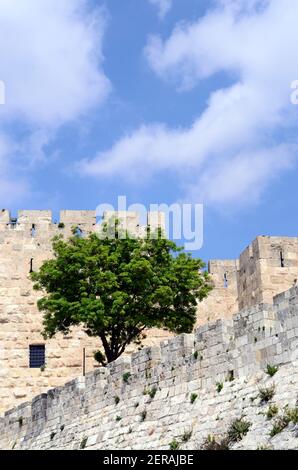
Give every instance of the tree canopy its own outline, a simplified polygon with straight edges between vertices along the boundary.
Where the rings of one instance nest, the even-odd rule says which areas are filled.
[[[60,236],[53,239],[54,258],[44,262],[39,271],[31,274],[35,289],[43,291],[44,295],[38,302],[38,309],[44,313],[44,338],[51,338],[58,332],[68,334],[72,326],[80,325],[89,336],[99,337],[104,351],[98,351],[96,358],[103,364],[117,359],[131,342],[140,342],[145,329],[153,327],[162,328],[177,333],[191,332],[196,321],[197,303],[207,296],[211,288],[208,274],[203,269],[205,265],[200,259],[195,259],[186,253],[173,242],[163,237],[160,230],[156,237],[145,236],[141,238],[131,236],[119,237],[117,233],[114,238],[109,237],[107,226],[100,237],[94,233],[84,237],[74,235],[66,241]]]

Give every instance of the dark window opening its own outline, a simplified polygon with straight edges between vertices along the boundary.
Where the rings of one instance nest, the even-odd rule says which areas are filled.
[[[17,218],[11,218],[10,222],[10,226],[13,230],[14,229],[17,227]]]
[[[227,273],[224,273],[224,287],[227,288],[228,286],[228,284]]]
[[[44,366],[45,366],[45,345],[30,345],[29,348],[29,364],[30,368],[40,368]]]
[[[75,233],[74,233],[77,238],[83,238],[83,232],[78,226],[75,230]]]
[[[33,273],[33,263],[34,259],[32,258],[31,257],[30,264],[30,268],[29,272],[32,273]]]
[[[36,228],[35,224],[32,224],[31,233],[31,237],[34,238],[35,238],[36,234]]]
[[[233,381],[234,379],[234,371],[232,370],[230,371],[229,371],[228,375],[228,379],[229,381]]]
[[[285,262],[284,258],[283,253],[284,252],[280,251],[280,264],[283,269],[285,266]]]

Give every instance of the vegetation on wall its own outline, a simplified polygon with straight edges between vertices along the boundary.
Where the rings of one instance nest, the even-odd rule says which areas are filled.
[[[39,271],[31,274],[35,289],[43,291],[44,295],[38,302],[38,309],[44,313],[44,338],[51,338],[58,332],[68,334],[72,326],[81,325],[89,336],[100,338],[103,350],[98,351],[96,358],[103,365],[113,361],[122,355],[128,345],[133,342],[140,344],[144,330],[152,327],[163,328],[178,334],[191,332],[196,320],[198,302],[206,297],[211,288],[209,276],[203,269],[205,265],[200,259],[194,259],[171,241],[166,239],[160,230],[153,235],[148,227],[147,236],[140,238],[122,232],[118,220],[106,223],[100,236],[94,233],[86,237],[78,236],[74,227],[72,238],[66,241],[61,236],[54,239],[53,244],[54,258],[44,262]],[[112,229],[114,234],[111,238]]]

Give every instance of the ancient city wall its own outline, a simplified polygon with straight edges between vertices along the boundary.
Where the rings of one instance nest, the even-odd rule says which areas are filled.
[[[282,416],[286,409],[297,407],[298,379],[298,286],[274,298],[274,305],[261,305],[242,311],[227,321],[219,321],[201,327],[190,335],[182,335],[164,342],[158,347],[147,348],[128,357],[120,358],[106,368],[100,368],[57,389],[52,390],[6,413],[0,424],[0,448],[15,449],[81,449],[169,449],[171,443],[176,442],[183,448],[196,449],[201,448],[208,435],[215,435],[218,440],[224,436],[233,420],[243,417],[251,424],[247,437],[231,447],[251,449],[263,448],[298,449],[297,426],[291,422],[274,437],[270,436],[274,420],[269,420],[266,416],[270,402],[278,407],[277,417]],[[275,389],[269,403],[260,402],[260,387]],[[264,372],[268,364],[279,366],[278,372],[271,378]]]
[[[298,279],[298,238],[292,237],[280,237],[258,236],[240,255],[239,260],[214,260],[209,263],[208,270],[212,277],[214,285],[214,289],[208,298],[199,305],[198,310],[203,315],[198,315],[198,325],[221,318],[231,318],[233,314],[240,310],[262,303],[271,303],[274,296],[292,287]]]
[[[230,319],[238,310],[237,274],[238,270],[238,260],[211,260],[208,264],[208,271],[212,279],[213,290],[209,293],[208,297],[201,302],[198,306],[198,313],[196,327],[200,326],[218,319]]]
[[[59,221],[53,221],[51,211],[19,211],[18,217],[14,219],[7,210],[1,210],[0,215],[0,413],[12,406],[27,400],[51,387],[59,386],[82,373],[83,349],[86,350],[86,371],[92,371],[98,364],[94,362],[93,354],[100,346],[97,340],[88,337],[79,329],[75,329],[66,338],[59,334],[53,339],[46,342],[46,366],[44,370],[29,368],[29,346],[45,344],[41,335],[42,325],[42,315],[38,312],[36,304],[40,293],[33,291],[29,271],[38,269],[44,260],[52,256],[52,238],[61,233],[65,238],[71,235],[73,226],[77,226],[84,234],[101,230],[94,211],[61,211]],[[209,262],[209,271],[213,279],[214,289],[210,294],[198,307],[197,327],[219,319],[229,319],[238,311],[256,305],[260,302],[271,303],[274,295],[292,286],[298,276],[298,238],[258,237],[241,255],[239,260],[214,260]],[[140,235],[145,232],[145,226],[141,226],[137,212],[116,214],[121,219],[125,214],[128,230]],[[158,344],[161,340],[170,337],[168,333],[155,329],[147,332],[146,345]],[[164,225],[163,213],[149,213],[147,223],[153,228]],[[106,213],[107,218],[115,213]],[[127,352],[133,352],[131,347]]]
[[[88,372],[98,365],[93,358],[93,352],[99,349],[100,345],[97,339],[89,338],[79,329],[75,329],[66,338],[59,334],[53,339],[46,342],[46,366],[44,370],[29,368],[29,345],[45,344],[42,334],[42,315],[38,310],[36,304],[40,293],[34,291],[30,277],[30,270],[38,270],[43,261],[52,257],[52,238],[60,233],[66,237],[70,236],[73,226],[79,227],[83,234],[99,230],[99,226],[96,222],[96,216],[95,211],[61,211],[59,222],[52,222],[52,211],[19,211],[17,219],[12,219],[8,211],[3,210],[0,214],[0,413],[12,406],[25,400],[31,399],[34,395],[60,385],[82,373],[83,353],[83,348],[86,348],[86,367]],[[128,218],[129,222],[129,229],[137,233],[142,230],[136,213],[130,213]],[[154,343],[166,337],[164,332],[154,330],[149,333],[150,341]],[[148,221],[153,228],[163,221],[158,215],[148,214]]]

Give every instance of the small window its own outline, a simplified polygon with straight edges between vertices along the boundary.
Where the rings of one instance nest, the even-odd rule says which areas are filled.
[[[30,267],[29,272],[30,274],[33,273],[34,269],[33,271],[33,263],[34,259],[32,257],[30,260]]]
[[[224,273],[224,288],[228,288],[228,282],[227,273]]]
[[[234,371],[232,370],[228,372],[228,380],[230,381],[234,381],[234,377],[235,379],[234,375]]]
[[[17,218],[11,218],[10,222],[10,226],[13,230],[14,229],[17,227],[17,220],[18,222]]]
[[[30,368],[40,368],[45,365],[45,345],[30,345],[29,347],[29,351],[30,355],[29,360]]]
[[[83,238],[83,232],[81,228],[78,227],[76,228],[74,233],[75,237],[79,238]]]
[[[34,238],[35,238],[36,234],[36,228],[35,224],[32,224],[31,231],[31,237]]]
[[[280,264],[283,269],[285,267],[285,263],[284,256],[282,251],[280,251]]]

